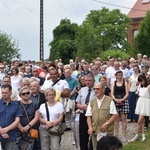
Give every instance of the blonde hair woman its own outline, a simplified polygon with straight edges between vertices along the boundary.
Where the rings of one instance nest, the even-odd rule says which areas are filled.
[[[63,109],[63,105],[55,100],[56,92],[53,88],[49,88],[45,90],[45,96],[48,101],[46,103],[41,105],[39,110],[41,115],[40,116],[40,126],[39,130],[40,132],[41,146],[41,150],[47,150],[51,149],[54,150],[58,150],[60,146],[60,140],[61,136],[53,135],[49,134],[48,129],[51,127],[61,123],[61,122],[63,118],[63,114],[64,110]],[[49,121],[48,121],[46,109],[46,104],[49,112]]]

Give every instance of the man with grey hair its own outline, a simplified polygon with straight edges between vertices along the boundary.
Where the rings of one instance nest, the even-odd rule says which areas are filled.
[[[40,80],[40,85],[41,87],[44,83],[44,78],[40,77],[38,72],[38,68],[37,67],[33,67],[32,69],[32,73],[33,77],[39,78]]]
[[[33,81],[32,83],[31,81],[30,91],[31,89],[31,95],[30,99],[33,103],[37,104],[38,107],[43,103],[47,102],[46,101],[44,93],[40,92],[40,86],[38,82],[37,81]]]
[[[96,148],[97,144],[97,140],[99,137],[97,136],[100,136],[105,133],[106,134],[113,134],[114,129],[113,124],[117,117],[117,113],[115,105],[113,99],[107,96],[106,97],[104,93],[105,91],[105,85],[102,83],[98,83],[94,86],[93,90],[94,89],[96,96],[96,98],[91,101],[90,102],[87,109],[86,116],[87,116],[88,132],[89,135],[92,136],[92,140],[93,150],[97,150]]]
[[[76,93],[76,89],[78,85],[78,84],[77,80],[72,77],[71,78],[72,71],[69,69],[65,69],[64,73],[66,78],[65,79],[67,82],[69,86],[70,96],[67,98],[66,99],[65,115],[65,119],[66,127],[65,131],[67,131],[71,130],[71,124],[72,116],[72,112],[74,112],[75,104]]]

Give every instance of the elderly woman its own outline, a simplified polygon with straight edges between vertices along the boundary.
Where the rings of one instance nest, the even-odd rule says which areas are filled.
[[[40,117],[40,129],[39,127],[41,142],[41,150],[58,150],[60,146],[60,138],[62,137],[58,136],[49,134],[48,129],[51,127],[61,123],[61,122],[63,118],[63,105],[59,102],[55,101],[55,98],[56,92],[53,88],[49,88],[45,90],[45,96],[48,101],[44,104],[41,105],[39,110],[41,114]],[[47,105],[49,113],[49,121],[48,121],[46,109],[46,105]]]
[[[35,139],[32,139],[30,136],[29,132],[30,128],[35,128],[35,124],[36,124],[39,118],[39,113],[37,109],[38,109],[36,104],[32,103],[32,101],[30,99],[31,93],[30,95],[30,90],[29,88],[25,86],[26,87],[21,88],[19,92],[19,96],[20,96],[22,100],[20,102],[22,110],[22,115],[23,115],[20,119],[20,124],[18,125],[17,134],[17,139],[14,145],[14,149],[17,150],[33,150],[34,143]],[[27,117],[25,111],[27,112],[28,118]],[[29,121],[28,119],[29,117]]]
[[[25,77],[26,78],[22,78],[22,80],[20,82],[20,88],[27,86],[30,90],[30,85],[31,83],[29,78]]]

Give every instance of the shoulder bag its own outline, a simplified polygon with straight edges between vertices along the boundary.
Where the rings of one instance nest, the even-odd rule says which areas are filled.
[[[30,128],[29,133],[30,133],[30,137],[34,139],[38,139],[38,130],[33,128]],[[26,109],[23,104],[21,100],[20,102],[23,108],[26,115],[26,117],[28,121],[28,124],[30,122]]]
[[[55,125],[49,128],[48,130],[49,134],[54,135],[60,136],[64,134],[64,132],[63,128],[61,124],[57,124],[59,125]],[[50,121],[49,112],[48,107],[46,102],[45,104],[46,112],[47,116],[47,120]]]

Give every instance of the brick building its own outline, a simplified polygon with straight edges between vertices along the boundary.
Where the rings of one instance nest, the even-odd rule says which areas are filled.
[[[127,16],[130,18],[131,18],[132,22],[132,24],[130,28],[128,30],[128,42],[130,43],[134,41],[134,37],[137,35],[139,27],[141,20],[143,20],[146,15],[147,11],[150,10],[150,0],[137,0],[135,4],[130,11]]]

